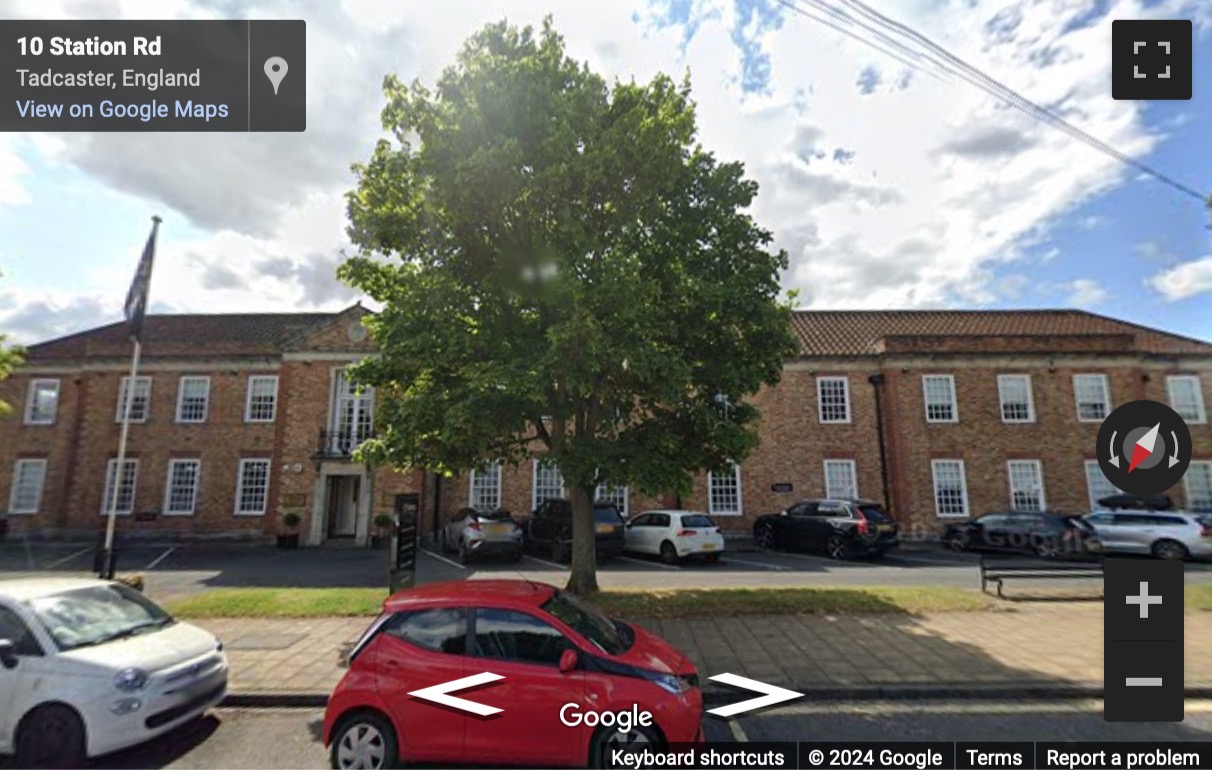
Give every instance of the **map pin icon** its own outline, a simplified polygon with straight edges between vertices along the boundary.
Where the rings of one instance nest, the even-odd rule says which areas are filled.
[[[274,90],[276,96],[281,83],[288,71],[288,64],[283,58],[275,56],[267,59],[264,65],[264,70],[266,75],[272,83]]]

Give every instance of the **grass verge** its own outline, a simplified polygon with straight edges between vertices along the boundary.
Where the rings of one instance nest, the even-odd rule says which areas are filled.
[[[647,590],[615,590],[600,592],[591,601],[608,614],[616,617],[681,618],[739,615],[814,614],[910,614],[947,611],[980,611],[994,609],[998,603],[976,591],[944,587],[824,587],[810,588]],[[167,610],[182,618],[248,617],[257,618],[345,616],[368,616],[377,614],[386,595],[385,590],[360,588],[226,588],[168,603]]]
[[[1188,610],[1198,610],[1207,611],[1212,610],[1212,585],[1187,585],[1185,589],[1185,608]]]

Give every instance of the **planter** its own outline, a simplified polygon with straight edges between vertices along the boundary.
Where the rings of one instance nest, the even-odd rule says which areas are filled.
[[[370,542],[370,547],[373,549],[382,550],[387,549],[390,545],[391,539],[391,535],[372,535]]]
[[[281,534],[277,535],[277,547],[281,549],[296,549],[299,545],[299,533],[292,533],[290,534]]]

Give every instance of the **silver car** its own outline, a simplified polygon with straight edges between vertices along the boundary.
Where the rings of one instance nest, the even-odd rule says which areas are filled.
[[[506,510],[478,511],[472,508],[463,508],[452,515],[439,532],[439,545],[443,551],[456,553],[459,563],[465,563],[478,556],[501,555],[515,561],[521,560],[523,548],[523,532],[517,521]]]
[[[1096,531],[1107,553],[1149,554],[1164,559],[1206,558],[1212,555],[1212,514],[1194,514],[1178,511],[1114,511],[1088,514],[1084,518]]]

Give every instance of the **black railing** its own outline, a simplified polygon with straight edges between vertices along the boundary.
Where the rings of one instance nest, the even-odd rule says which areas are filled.
[[[373,433],[367,430],[341,431],[322,431],[319,435],[319,442],[316,455],[320,457],[350,457],[358,446],[365,441],[373,437]]]

